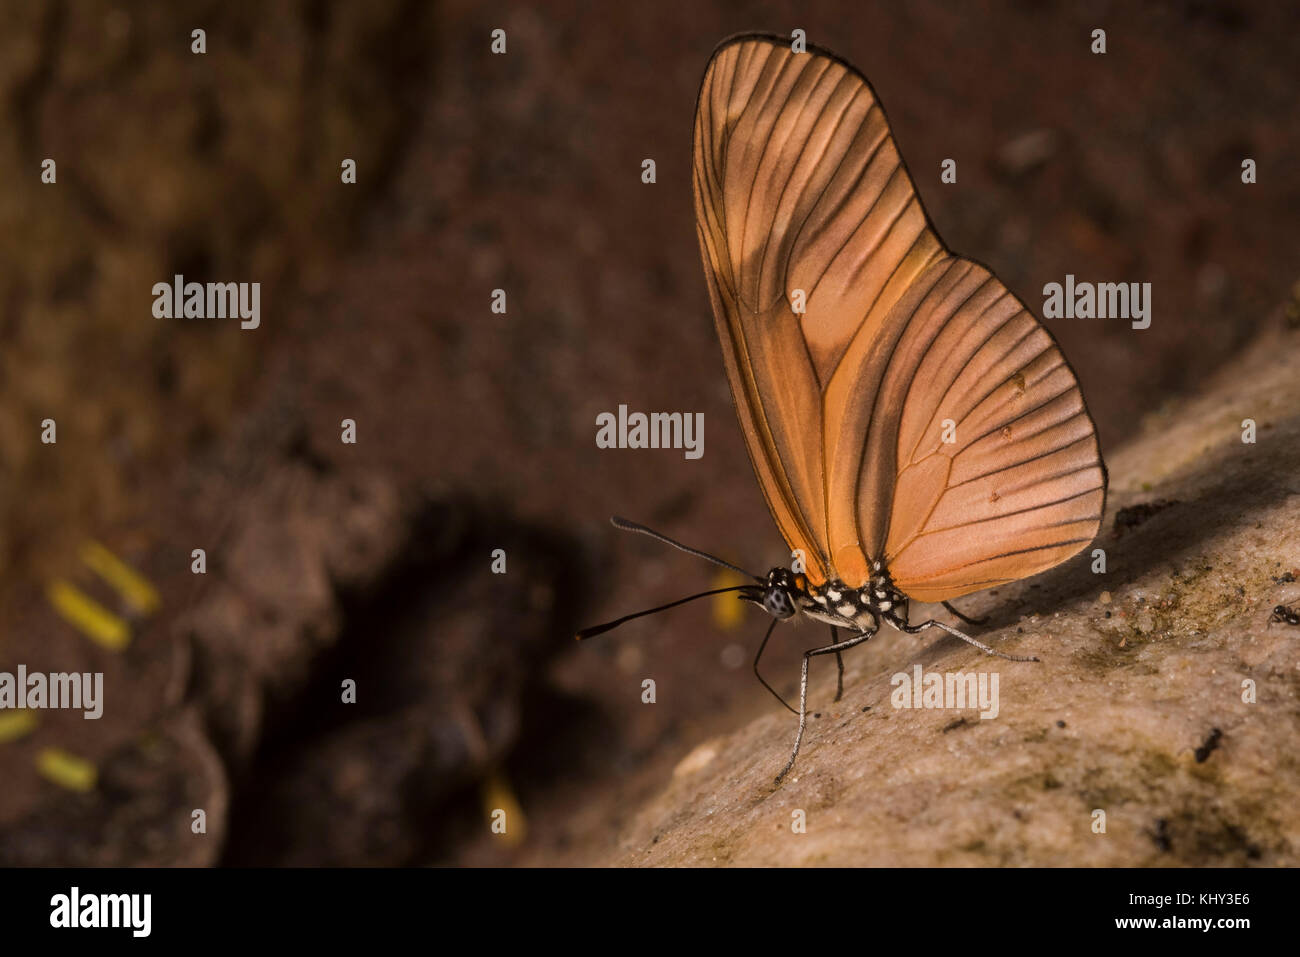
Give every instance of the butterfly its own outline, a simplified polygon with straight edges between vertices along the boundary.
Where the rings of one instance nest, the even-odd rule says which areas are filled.
[[[798,562],[760,577],[625,519],[613,522],[739,572],[755,583],[702,593],[578,633],[585,639],[630,619],[730,589],[774,616],[754,661],[754,671],[776,623],[799,615],[831,625],[831,642],[804,652],[798,711],[760,679],[800,720],[796,740],[778,784],[794,765],[806,729],[809,661],[835,653],[843,692],[842,652],[872,638],[884,622],[908,635],[937,627],[987,652],[1016,661],[1038,659],[1001,654],[940,620],[909,624],[909,600],[944,603],[953,598],[1035,575],[1070,558],[1091,542],[1101,526],[1107,479],[1095,428],[1073,372],[1049,332],[986,266],[948,251],[927,217],[877,96],[861,72],[816,47],[796,53],[783,38],[744,34],[723,42],[712,54],[698,94],[694,132],[693,190],[698,238],[727,378],[753,466],[771,513]]]

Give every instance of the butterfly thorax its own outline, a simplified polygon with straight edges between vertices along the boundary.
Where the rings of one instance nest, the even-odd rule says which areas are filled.
[[[799,612],[812,619],[863,631],[878,629],[881,618],[906,625],[908,612],[908,597],[897,588],[881,563],[877,562],[872,565],[872,577],[860,587],[852,587],[836,577],[820,585],[812,585],[804,575],[780,567],[770,570],[763,593],[762,605],[772,616],[785,620]]]

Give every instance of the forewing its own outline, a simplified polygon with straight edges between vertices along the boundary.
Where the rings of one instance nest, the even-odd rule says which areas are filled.
[[[694,180],[697,220],[706,274],[730,384],[755,470],[778,524],[791,546],[809,552],[808,573],[815,583],[835,573],[848,580],[865,574],[867,552],[862,545],[878,528],[861,535],[855,521],[837,522],[831,513],[841,504],[827,494],[830,463],[842,452],[839,411],[826,405],[826,393],[836,369],[854,338],[871,339],[895,304],[924,271],[948,255],[929,227],[873,92],[861,76],[837,60],[815,53],[797,54],[772,39],[752,37],[733,40],[716,51],[701,86],[695,126]],[[887,492],[874,504],[883,525],[889,500]]]

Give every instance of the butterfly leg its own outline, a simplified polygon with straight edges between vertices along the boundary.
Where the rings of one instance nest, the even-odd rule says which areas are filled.
[[[785,766],[777,776],[775,781],[778,785],[793,766],[797,757],[806,726],[807,714],[806,702],[809,664],[811,657],[829,653],[838,653],[869,640],[877,630],[873,628],[843,641],[826,646],[809,650],[803,654],[800,695],[799,724],[796,740],[789,759]]]
[[[912,626],[905,621],[886,617],[892,626],[903,632],[910,634],[916,634],[929,628],[936,627],[976,647],[990,655],[1013,661],[1040,661],[1036,656],[1015,656],[996,651],[987,645],[942,622],[935,620],[931,620]]]
[[[940,603],[952,614],[965,624],[975,626],[982,626],[988,622],[988,617],[976,619],[972,618],[965,615],[947,601],[944,601]]]
[[[841,652],[837,651],[835,652],[837,667],[837,691],[832,703],[841,701],[843,692],[843,686],[844,666]],[[838,643],[838,630],[836,626],[831,625],[832,644]]]
[[[753,663],[753,672],[763,686],[788,710],[793,714],[799,713],[790,705],[785,700],[762,676],[758,671],[759,662],[770,637],[778,622],[774,617],[759,647]]]

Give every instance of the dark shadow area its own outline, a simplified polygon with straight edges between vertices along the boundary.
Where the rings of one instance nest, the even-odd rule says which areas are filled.
[[[424,508],[413,523],[408,543],[372,590],[340,596],[344,622],[338,642],[312,663],[310,680],[299,694],[269,707],[265,735],[249,768],[235,781],[228,843],[221,863],[232,865],[403,865],[447,858],[464,836],[483,826],[481,783],[500,768],[519,793],[533,793],[565,778],[589,774],[601,764],[600,728],[607,727],[590,704],[547,688],[545,667],[571,633],[577,585],[572,543],[547,531],[522,525],[464,503],[437,503]],[[492,574],[493,551],[505,551],[506,574]],[[355,681],[356,704],[342,703],[344,682]]]

